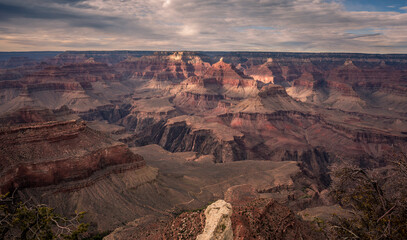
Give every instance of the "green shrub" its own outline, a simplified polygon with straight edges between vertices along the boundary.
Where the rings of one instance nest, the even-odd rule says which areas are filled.
[[[54,209],[43,204],[35,205],[19,201],[12,195],[8,193],[8,194],[0,196],[0,239],[20,239],[24,240],[29,239],[58,239],[75,240],[80,239],[82,233],[87,232],[88,225],[82,222],[85,212],[74,213],[76,214],[71,218],[67,218],[55,213]]]

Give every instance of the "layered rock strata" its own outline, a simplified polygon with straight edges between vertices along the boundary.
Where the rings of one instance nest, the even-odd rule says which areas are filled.
[[[87,178],[97,171],[113,166],[131,164],[133,169],[142,168],[145,164],[142,158],[132,153],[124,144],[112,141],[101,134],[88,128],[85,122],[76,120],[72,120],[61,122],[47,122],[27,124],[21,126],[1,128],[0,133],[1,193],[16,189],[45,186]]]

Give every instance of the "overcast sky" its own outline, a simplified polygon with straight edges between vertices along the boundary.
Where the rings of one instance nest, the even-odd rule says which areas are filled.
[[[332,52],[399,53],[407,53],[407,0],[250,0],[76,0],[0,0],[0,51],[74,50],[206,50],[229,51],[287,51]]]

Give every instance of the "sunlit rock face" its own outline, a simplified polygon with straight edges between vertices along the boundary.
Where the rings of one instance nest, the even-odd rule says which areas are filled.
[[[202,75],[210,65],[210,64],[203,61],[198,54],[180,52],[176,52],[170,55],[159,53],[152,56],[143,56],[138,58],[130,57],[116,65],[116,68],[126,76],[133,78],[139,78],[147,80],[151,80],[161,82],[173,82],[177,83],[189,77]]]

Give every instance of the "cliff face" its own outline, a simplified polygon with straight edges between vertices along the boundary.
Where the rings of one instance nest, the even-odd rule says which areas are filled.
[[[377,131],[371,129],[361,128],[352,124],[346,125],[336,122],[329,118],[325,118],[319,115],[307,114],[294,111],[277,111],[273,113],[230,113],[219,116],[230,126],[246,135],[246,139],[260,138],[264,139],[257,145],[252,145],[252,143],[246,143],[246,146],[253,146],[253,154],[262,154],[261,148],[268,146],[270,153],[269,158],[273,155],[271,149],[303,149],[309,146],[322,146],[331,151],[343,154],[361,154],[366,153],[375,155],[364,147],[370,144],[380,145],[383,151],[391,145],[396,144],[400,145],[407,140],[403,134]],[[335,136],[335,138],[326,142],[326,136]],[[385,126],[387,119],[380,119]],[[349,151],[342,151],[345,149]]]
[[[305,72],[299,77],[293,80],[292,85],[288,90],[289,94],[293,97],[305,102],[316,104],[322,106],[331,107],[348,111],[371,112],[378,112],[371,110],[379,105],[382,111],[384,106],[397,105],[394,109],[401,109],[405,112],[405,102],[406,94],[399,91],[406,87],[406,71],[399,68],[403,65],[403,61],[399,61],[391,62],[388,66],[384,60],[374,59],[364,61],[355,59],[354,61],[348,59],[338,66],[330,67],[327,69],[320,69],[320,77],[316,78],[314,72]],[[316,67],[323,67],[326,58]]]
[[[257,95],[264,83],[259,82],[248,76],[231,64],[226,63],[221,59],[220,61],[212,65],[203,75],[190,77],[171,89],[170,92],[175,94],[174,102],[179,108],[185,112],[192,112],[197,113],[201,111],[207,111],[215,109],[221,102],[221,100],[240,100]]]
[[[168,120],[166,124],[159,129],[152,135],[155,136],[155,141],[165,149],[172,152],[194,151],[204,155],[213,154],[216,162],[227,162],[247,159],[243,144],[244,135],[239,132],[218,123],[206,123],[204,119],[197,117],[188,117],[182,116],[174,118]]]
[[[194,54],[188,54],[181,52],[176,52],[171,55],[163,55],[157,54],[153,56],[145,56],[138,58],[131,57],[117,64],[115,68],[124,73],[124,75],[133,78],[140,78],[149,80],[174,82],[177,83],[189,77],[202,75],[210,65],[209,63],[203,62],[199,56]]]
[[[54,110],[46,109],[21,108],[17,111],[13,112],[9,114],[5,114],[0,116],[0,126],[3,127],[11,126],[20,124],[40,122],[46,122],[55,121],[62,116],[69,116],[70,112],[69,108],[62,108]]]
[[[244,69],[244,73],[247,75],[252,77],[257,80],[267,83],[281,82],[284,79],[281,79],[281,68],[280,68],[274,64],[272,64],[272,59],[267,59],[269,60],[265,63],[261,65],[254,65],[252,66],[248,69]]]
[[[132,165],[133,170],[143,167],[145,164],[142,158],[130,152],[126,146],[108,139],[102,135],[86,127],[85,122],[74,120],[61,122],[46,122],[31,124],[26,124],[16,127],[7,127],[0,130],[0,145],[1,151],[0,155],[1,171],[1,192],[4,193],[12,190],[16,188],[27,188],[45,186],[87,178],[94,173],[100,170],[105,169],[111,166],[126,165]]]
[[[192,92],[182,91],[175,97],[174,102],[178,107],[184,111],[189,112],[202,111],[206,111],[211,110],[215,108],[219,105],[220,100],[226,99],[225,98],[225,96],[214,93],[205,93]]]
[[[16,79],[0,81],[0,112],[11,112],[23,107],[39,107],[53,109],[59,108],[65,105],[75,111],[82,112],[97,108],[98,107],[108,105],[113,101],[117,99],[123,99],[131,91],[121,83],[122,75],[106,64],[89,61],[88,62],[78,63],[60,66],[47,66],[36,71],[31,71]]]

